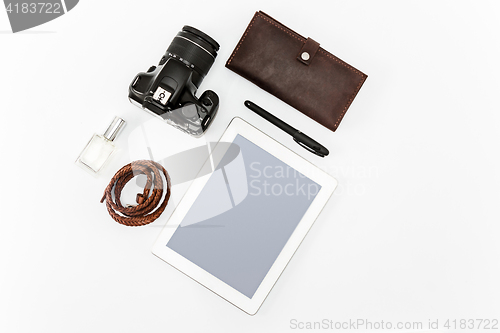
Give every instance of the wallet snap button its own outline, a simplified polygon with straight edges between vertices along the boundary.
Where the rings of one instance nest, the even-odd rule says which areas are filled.
[[[309,60],[310,56],[308,52],[303,52],[301,55],[301,59],[305,61]]]

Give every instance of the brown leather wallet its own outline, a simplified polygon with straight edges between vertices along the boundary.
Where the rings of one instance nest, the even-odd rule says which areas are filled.
[[[226,67],[252,82],[331,130],[334,132],[366,79],[367,75],[336,57],[319,46],[317,42],[310,38],[305,38],[272,18],[260,10],[254,16],[226,64]]]

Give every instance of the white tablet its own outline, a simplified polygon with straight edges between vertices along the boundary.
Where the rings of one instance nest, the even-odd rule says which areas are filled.
[[[162,231],[152,250],[154,254],[204,286],[249,314],[256,313],[332,194],[337,184],[335,179],[240,118],[234,118],[213,150],[211,158],[206,161],[199,178],[194,180]]]

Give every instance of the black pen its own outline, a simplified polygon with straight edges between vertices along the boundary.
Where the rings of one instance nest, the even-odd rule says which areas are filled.
[[[304,148],[313,153],[321,157],[327,156],[329,153],[328,149],[323,146],[308,136],[284,122],[278,118],[263,109],[252,102],[247,100],[244,103],[245,106],[262,117],[281,129],[292,136],[295,141]]]

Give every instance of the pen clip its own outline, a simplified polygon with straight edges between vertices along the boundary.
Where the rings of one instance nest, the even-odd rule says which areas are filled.
[[[294,137],[293,136],[294,141],[298,143],[301,146],[307,150],[321,157],[325,157],[325,155],[319,152],[308,146],[302,142],[298,140]]]

